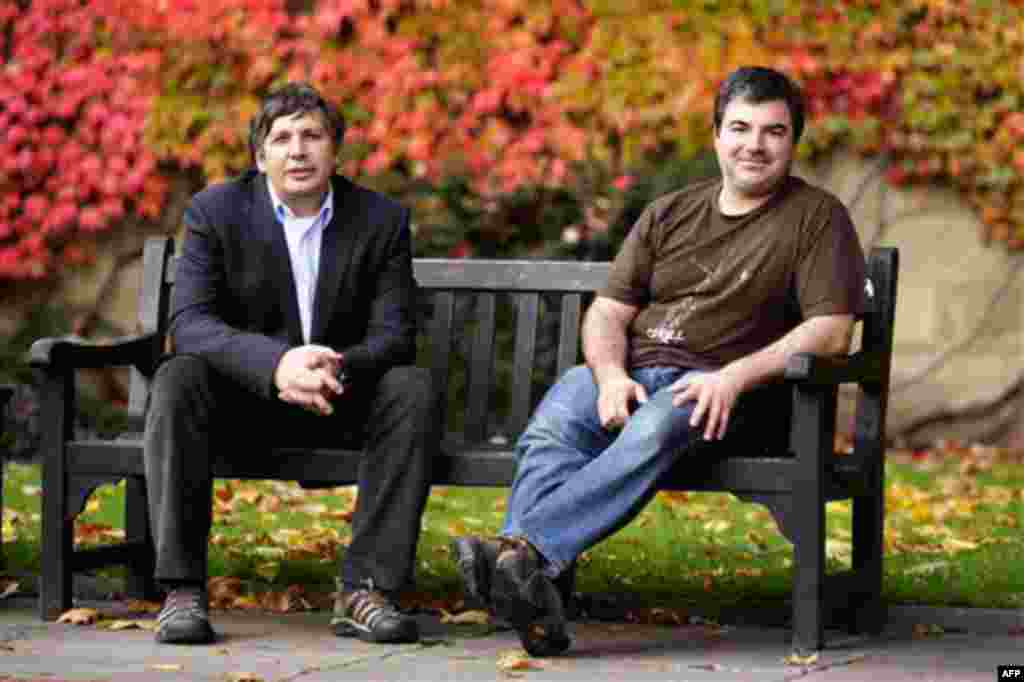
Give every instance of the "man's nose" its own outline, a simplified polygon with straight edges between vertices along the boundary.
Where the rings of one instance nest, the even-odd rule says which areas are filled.
[[[291,157],[303,157],[306,153],[306,143],[300,138],[296,138],[289,146],[288,152]]]

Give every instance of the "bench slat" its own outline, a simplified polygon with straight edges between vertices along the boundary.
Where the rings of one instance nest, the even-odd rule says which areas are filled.
[[[490,397],[494,368],[493,352],[495,327],[496,296],[492,293],[478,293],[476,302],[475,321],[477,326],[471,351],[468,381],[465,438],[471,441],[481,441],[486,438],[489,422]]]
[[[432,327],[430,331],[430,342],[431,374],[434,391],[438,394],[438,401],[439,419],[442,427],[447,427],[448,381],[451,357],[455,295],[451,292],[438,292],[434,294]]]
[[[567,294],[562,297],[560,327],[557,357],[557,377],[561,377],[565,372],[577,363],[579,343],[582,303],[582,294]]]
[[[510,416],[507,427],[510,434],[518,434],[525,428],[532,405],[531,400],[532,371],[534,364],[539,313],[540,294],[536,293],[516,294],[517,304],[515,343],[513,361]]]
[[[600,288],[607,278],[611,265],[606,262],[559,261],[554,269],[550,261],[504,260],[476,260],[414,259],[414,276],[421,287],[460,290],[495,291],[548,291],[591,292]]]

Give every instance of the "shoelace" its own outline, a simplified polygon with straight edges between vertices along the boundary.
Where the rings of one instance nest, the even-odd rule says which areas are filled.
[[[173,590],[168,596],[164,606],[157,619],[159,625],[181,616],[191,616],[206,620],[208,616],[203,601],[203,596],[200,591],[188,590]]]

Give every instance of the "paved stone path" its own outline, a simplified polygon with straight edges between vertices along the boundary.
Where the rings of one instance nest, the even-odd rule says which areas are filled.
[[[215,611],[213,621],[222,638],[211,646],[185,647],[156,644],[150,632],[138,630],[110,631],[94,627],[44,623],[37,619],[32,599],[0,600],[0,678],[59,680],[149,680],[301,682],[396,680],[403,682],[443,680],[639,680],[771,682],[792,680],[869,681],[935,680],[965,682],[995,680],[997,664],[1024,664],[1024,643],[1019,612],[942,609],[893,609],[886,634],[877,638],[853,637],[835,630],[828,633],[829,645],[812,664],[787,664],[789,630],[774,627],[694,625],[663,627],[601,622],[572,623],[573,645],[566,656],[542,660],[525,658],[512,631],[442,624],[434,616],[420,616],[425,639],[416,645],[386,646],[333,637],[328,628],[328,612],[281,615]],[[914,632],[914,624],[942,626],[943,633],[923,636]],[[117,615],[118,605],[100,604],[102,611]]]

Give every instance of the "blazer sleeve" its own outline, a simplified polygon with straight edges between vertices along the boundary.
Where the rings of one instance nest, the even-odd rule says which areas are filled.
[[[224,319],[225,301],[227,296],[228,276],[225,260],[225,229],[213,216],[218,213],[202,193],[192,199],[184,213],[185,235],[181,255],[178,260],[175,285],[171,302],[172,310],[170,329],[175,353],[196,355],[206,360],[213,368],[259,395],[269,398],[277,395],[273,383],[273,376],[280,359],[289,347],[286,341],[235,327]]]
[[[393,366],[415,362],[415,346],[416,324],[415,316],[416,284],[413,274],[410,221],[410,211],[402,206],[387,237],[381,245],[380,258],[369,307],[369,315],[366,337],[359,343],[341,349],[345,372],[354,380],[369,376],[378,377]]]

